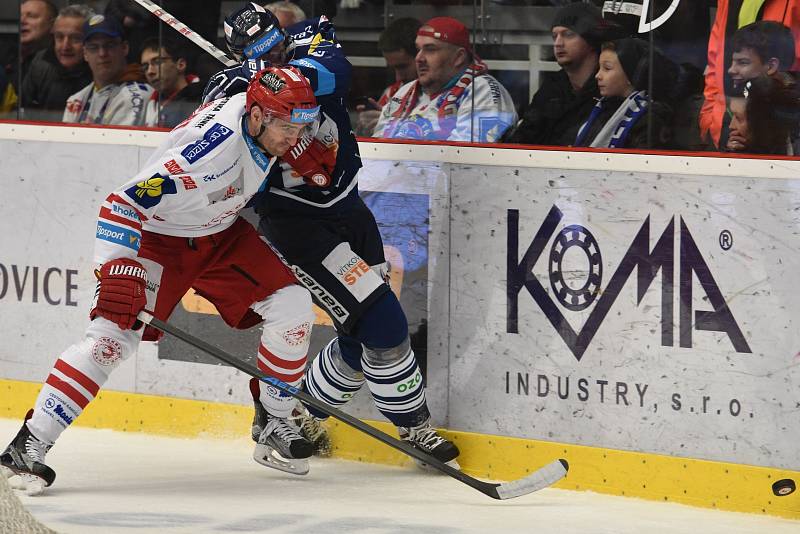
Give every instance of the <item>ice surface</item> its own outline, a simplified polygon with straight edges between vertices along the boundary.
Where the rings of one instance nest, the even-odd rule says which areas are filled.
[[[19,496],[38,520],[61,533],[190,533],[237,532],[385,534],[445,534],[482,532],[577,534],[685,534],[800,534],[800,521],[726,512],[582,492],[549,489],[507,501],[495,501],[446,476],[427,473],[413,467],[399,468],[329,459],[312,459],[308,476],[294,476],[260,466],[251,459],[252,445],[248,440],[177,439],[75,427],[66,431],[46,459],[58,474],[54,485],[39,497]],[[0,418],[0,448],[16,434],[21,422]]]

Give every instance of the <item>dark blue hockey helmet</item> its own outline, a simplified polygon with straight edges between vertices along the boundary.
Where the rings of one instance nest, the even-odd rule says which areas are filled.
[[[274,14],[256,3],[251,2],[243,7],[233,12],[226,17],[223,24],[226,43],[228,48],[238,61],[260,58],[266,55],[274,48],[281,43],[288,46],[288,37]]]

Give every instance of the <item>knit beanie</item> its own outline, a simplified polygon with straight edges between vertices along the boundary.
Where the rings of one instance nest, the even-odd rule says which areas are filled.
[[[646,77],[646,72],[637,72],[637,67],[640,63],[640,60],[648,61],[649,45],[645,40],[633,38],[625,38],[614,41],[615,49],[618,59],[628,79],[637,90],[646,89],[647,78]],[[637,86],[644,82],[644,86]],[[641,80],[644,74],[645,79]]]
[[[628,79],[636,90],[647,90],[651,67],[650,62],[650,46],[647,41],[637,38],[626,38],[613,41],[618,59]],[[655,48],[652,56],[653,86],[651,90],[651,97],[657,100],[670,97],[676,89],[675,85],[679,75],[679,67]]]
[[[573,31],[579,35],[594,49],[598,51],[603,41],[607,40],[606,36],[608,23],[603,20],[601,9],[594,5],[582,2],[574,2],[563,7],[558,10],[551,25],[551,29],[557,26],[565,27]]]

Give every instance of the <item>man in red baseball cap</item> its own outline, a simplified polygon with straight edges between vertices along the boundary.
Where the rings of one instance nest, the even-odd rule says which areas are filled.
[[[374,133],[375,137],[486,142],[494,142],[516,119],[515,106],[506,89],[487,72],[487,67],[472,49],[467,28],[459,21],[450,17],[436,17],[427,21],[417,32],[416,44],[418,51],[416,58],[418,79],[403,85],[384,107]]]

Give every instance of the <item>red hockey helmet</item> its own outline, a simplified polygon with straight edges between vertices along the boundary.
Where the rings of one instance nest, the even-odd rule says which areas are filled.
[[[316,123],[320,110],[309,82],[298,69],[291,67],[269,67],[258,72],[248,86],[246,98],[246,108],[249,113],[254,104],[260,107],[265,114],[294,124],[305,125]]]

